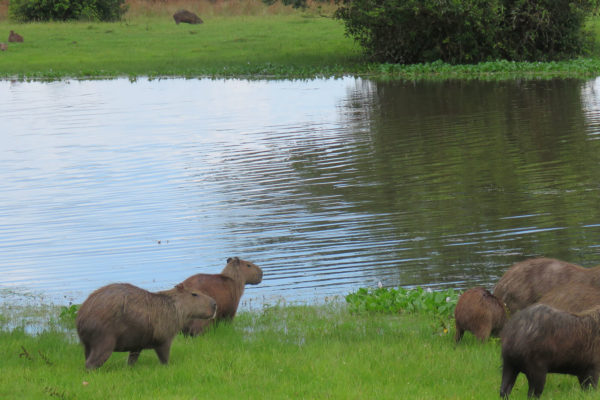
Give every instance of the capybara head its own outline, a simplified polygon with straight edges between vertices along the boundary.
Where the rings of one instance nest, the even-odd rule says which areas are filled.
[[[217,308],[217,305],[214,299],[198,291],[191,291],[185,289],[182,283],[179,283],[171,292],[171,296],[184,317],[190,319],[211,319],[215,317]]]
[[[486,289],[481,287],[466,290],[460,297],[455,308],[455,320],[456,328],[455,341],[459,343],[465,330],[473,333],[479,340],[484,341],[492,334],[496,334],[500,332],[506,320],[506,313],[504,305]]]
[[[227,258],[227,264],[223,270],[222,275],[229,277],[239,282],[243,282],[245,284],[257,284],[261,283],[263,275],[263,270],[252,262],[242,260],[237,257]]]

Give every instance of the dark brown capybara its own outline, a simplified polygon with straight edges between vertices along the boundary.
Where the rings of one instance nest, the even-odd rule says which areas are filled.
[[[12,30],[11,30],[8,38],[8,42],[23,42],[24,40],[22,36]]]
[[[465,331],[470,331],[482,342],[486,340],[491,334],[498,334],[504,325],[506,318],[506,312],[502,303],[486,289],[481,287],[466,290],[459,298],[454,312],[456,329],[455,338],[455,342],[459,342],[462,338]]]
[[[503,366],[500,396],[507,399],[520,372],[525,374],[529,383],[528,396],[539,397],[543,392],[547,373],[558,373],[576,375],[582,388],[592,387],[596,388],[600,370],[600,306],[580,313],[573,313],[559,310],[544,304],[535,304],[520,311],[509,319],[501,333]]]
[[[161,363],[165,364],[169,361],[170,347],[174,336],[193,318],[213,318],[216,312],[216,303],[212,298],[197,292],[185,290],[181,284],[170,290],[153,293],[127,283],[118,283],[105,286],[93,292],[84,302],[79,309],[76,320],[77,331],[84,348],[87,369],[93,369],[102,366],[113,352],[129,352],[128,365],[134,365],[143,349],[154,349]]]
[[[511,314],[539,301],[541,297],[556,287],[572,282],[584,283],[600,287],[600,267],[588,268],[551,258],[535,258],[522,261],[515,264],[503,275],[496,285],[493,294],[506,305]]]
[[[227,259],[227,264],[220,274],[199,274],[191,276],[182,282],[183,288],[201,292],[213,298],[217,303],[217,313],[214,320],[196,319],[186,325],[182,331],[186,335],[195,336],[204,332],[209,325],[220,320],[229,320],[233,319],[237,311],[246,284],[258,284],[262,281],[263,273],[260,267],[250,262],[235,257]]]
[[[540,298],[539,303],[545,304],[564,311],[575,312],[581,312],[600,305],[600,287],[582,283],[572,282],[565,285],[557,287],[550,291]]]
[[[182,9],[177,11],[177,12],[173,14],[173,17],[177,25],[180,23],[197,24],[202,24],[203,20],[198,16],[194,13],[184,9]]]

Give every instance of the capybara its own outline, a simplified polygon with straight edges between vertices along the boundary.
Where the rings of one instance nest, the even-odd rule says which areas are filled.
[[[153,293],[127,283],[118,283],[105,286],[94,291],[84,302],[79,309],[76,320],[77,332],[84,347],[87,369],[99,368],[114,352],[129,352],[128,365],[134,365],[143,349],[154,349],[161,363],[166,364],[169,358],[171,342],[176,334],[193,318],[213,318],[216,312],[216,302],[204,294],[184,289],[181,284],[170,290]]]
[[[0,51],[6,51],[7,49],[7,45],[4,43],[0,43]]]
[[[203,333],[208,326],[216,321],[222,320],[233,319],[235,315],[246,284],[258,284],[262,281],[263,273],[260,267],[250,262],[235,257],[227,259],[227,264],[220,274],[199,274],[191,276],[182,282],[184,288],[190,290],[199,291],[215,299],[217,306],[217,313],[214,320],[197,319],[187,324],[183,330],[183,334],[194,336]]]
[[[535,258],[516,263],[503,275],[496,285],[493,294],[506,305],[511,314],[539,301],[542,296],[556,287],[572,282],[584,283],[600,287],[600,267],[586,268],[573,264],[555,259],[547,258]]]
[[[465,331],[470,331],[482,342],[486,340],[492,333],[498,334],[504,325],[506,318],[506,313],[503,304],[485,288],[477,287],[465,291],[459,298],[454,312],[456,329],[455,340],[458,343],[461,339]]]
[[[600,287],[582,283],[572,282],[563,286],[559,286],[550,291],[540,298],[539,303],[549,305],[560,310],[572,312],[581,312],[592,308],[596,306],[600,306]]]
[[[22,36],[12,30],[11,30],[8,38],[8,42],[22,42],[24,41]]]
[[[182,23],[195,24],[201,24],[203,23],[202,19],[192,12],[189,11],[184,9],[179,10],[173,14],[174,21],[175,19],[176,24]]]
[[[510,318],[501,333],[503,366],[500,396],[504,398],[508,397],[520,372],[525,374],[529,383],[528,396],[540,397],[544,388],[547,373],[558,373],[574,375],[578,377],[581,387],[597,386],[600,368],[600,306],[580,313],[572,313],[559,310],[544,304],[535,304],[520,311]]]

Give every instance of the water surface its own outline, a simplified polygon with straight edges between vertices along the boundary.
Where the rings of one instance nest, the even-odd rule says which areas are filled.
[[[166,289],[195,273],[218,273],[230,255],[257,262],[266,271],[262,285],[248,287],[245,298],[259,305],[276,301],[312,302],[382,282],[386,286],[470,287],[476,285],[492,286],[511,263],[532,256],[553,256],[585,265],[598,265],[600,218],[599,197],[600,149],[600,81],[538,81],[415,83],[382,83],[348,78],[306,81],[173,80],[129,80],[41,82],[0,82],[0,289],[40,293],[57,302],[81,302],[93,289],[110,282],[130,282],[150,290]]]

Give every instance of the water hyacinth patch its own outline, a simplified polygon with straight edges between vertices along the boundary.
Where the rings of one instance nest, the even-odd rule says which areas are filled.
[[[351,312],[405,313],[427,313],[439,316],[451,317],[457,302],[459,296],[459,292],[452,289],[448,289],[440,291],[435,291],[419,287],[411,289],[399,288],[385,288],[381,287],[376,289],[360,288],[356,292],[348,294],[345,298]]]

